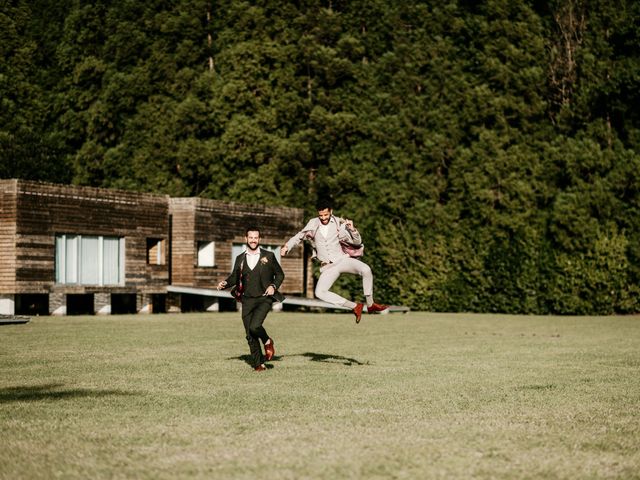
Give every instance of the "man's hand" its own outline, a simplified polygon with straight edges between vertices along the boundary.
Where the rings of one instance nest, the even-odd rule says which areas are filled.
[[[281,256],[286,256],[287,252],[288,254],[288,249],[287,245],[285,245],[281,247],[280,252]]]
[[[353,231],[355,230],[355,228],[352,220],[348,219],[345,219],[345,225],[348,230]]]
[[[272,285],[270,285],[266,290],[264,294],[264,296],[271,296],[275,294],[275,287]]]
[[[224,280],[222,281],[220,281],[217,286],[217,290],[221,290],[225,288],[227,284],[228,283]]]

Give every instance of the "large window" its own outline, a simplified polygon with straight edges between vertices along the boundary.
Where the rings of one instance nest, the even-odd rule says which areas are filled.
[[[56,283],[65,284],[96,285],[124,285],[124,238],[66,234],[58,234],[56,238],[56,252],[55,257]]]
[[[215,267],[215,242],[209,241],[198,241],[197,244],[198,255],[197,260],[197,267]]]

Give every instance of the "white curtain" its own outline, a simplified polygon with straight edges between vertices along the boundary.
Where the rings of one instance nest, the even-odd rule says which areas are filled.
[[[66,284],[105,285],[118,285],[123,282],[124,274],[124,239],[116,237],[86,236],[61,234],[56,236],[55,251],[55,278],[57,283]]]
[[[119,246],[120,242],[118,238],[112,237],[104,237],[103,254],[103,283],[106,285],[120,284],[120,261]]]
[[[65,255],[66,237],[63,235],[57,235],[55,239],[55,279],[56,283],[65,283]]]
[[[72,235],[67,235],[65,245],[65,283],[70,284],[78,283],[78,236]]]
[[[99,238],[96,236],[83,236],[81,239],[81,255],[80,257],[81,283],[87,285],[96,285],[100,284],[100,263]]]

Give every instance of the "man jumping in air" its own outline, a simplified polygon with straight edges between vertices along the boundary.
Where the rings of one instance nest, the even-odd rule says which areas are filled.
[[[329,290],[343,272],[362,276],[363,288],[368,314],[386,310],[388,306],[375,303],[373,297],[373,275],[370,267],[356,257],[362,255],[363,248],[361,237],[354,225],[352,220],[344,219],[334,216],[331,201],[322,198],[317,205],[318,216],[311,219],[302,230],[288,240],[285,245],[281,247],[281,255],[284,256],[304,240],[310,241],[314,248],[317,259],[321,262],[320,275],[316,284],[315,294],[318,298],[334,305],[351,308],[355,316],[356,323],[360,322],[364,305],[344,298]]]

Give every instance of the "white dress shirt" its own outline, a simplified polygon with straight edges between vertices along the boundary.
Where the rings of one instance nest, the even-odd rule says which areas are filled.
[[[248,249],[247,248],[246,255],[246,260],[248,267],[252,270],[254,269],[257,264],[260,257],[260,251],[258,248],[255,253],[253,253]]]

